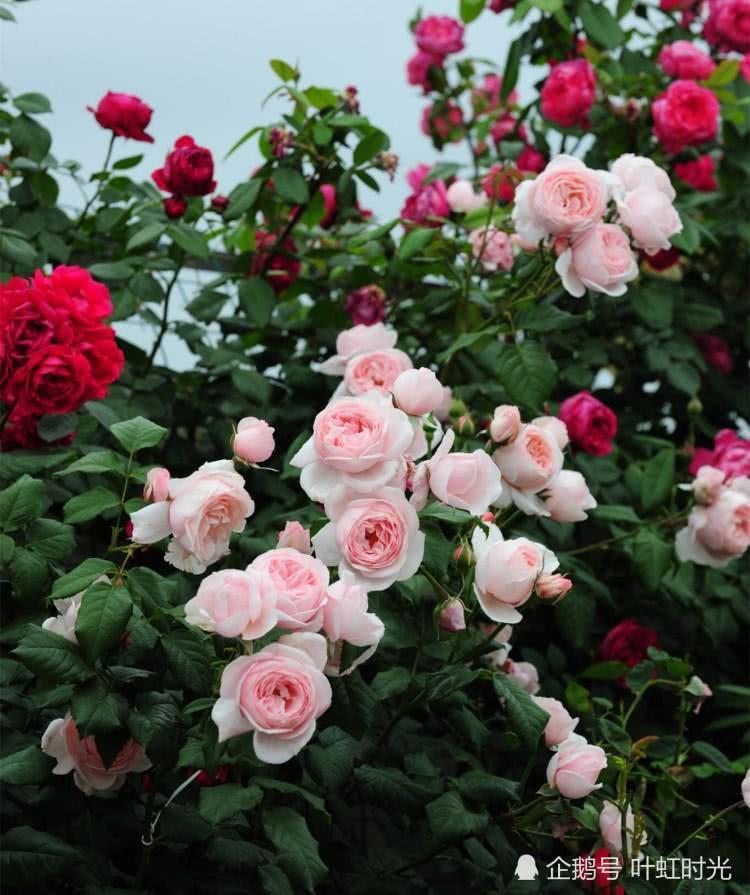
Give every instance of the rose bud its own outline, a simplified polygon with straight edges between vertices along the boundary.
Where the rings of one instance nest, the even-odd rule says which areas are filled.
[[[444,397],[443,387],[437,378],[434,372],[424,367],[417,369],[406,370],[398,375],[393,385],[392,392],[396,403],[400,409],[413,416],[421,416],[431,412],[440,406]]]
[[[440,612],[438,624],[444,630],[451,632],[457,632],[466,629],[464,606],[462,602],[458,599],[453,599],[444,603]]]
[[[542,599],[554,599],[558,601],[564,597],[574,586],[571,580],[560,574],[541,575],[536,581],[535,590],[537,595]]]
[[[223,195],[215,195],[211,200],[211,208],[218,213],[223,214],[229,206],[230,202],[229,198]]]
[[[553,698],[532,696],[533,701],[550,716],[545,728],[545,742],[548,748],[554,747],[566,740],[574,730],[580,720],[571,716],[561,701]]]
[[[521,424],[520,412],[517,406],[509,405],[500,405],[495,409],[489,429],[491,439],[497,443],[510,441],[515,438],[520,430]]]
[[[286,547],[294,549],[309,556],[312,552],[309,529],[304,528],[298,521],[287,521],[283,530],[278,535],[278,540],[277,547],[282,548]]]
[[[707,465],[699,468],[695,479],[692,484],[693,493],[696,501],[701,504],[710,505],[716,498],[721,490],[725,477],[725,473],[721,470],[711,466]]]
[[[269,459],[273,452],[275,447],[273,434],[275,430],[264,421],[253,417],[248,417],[240,420],[233,442],[233,449],[236,456],[241,460],[249,464],[261,463]]]
[[[162,204],[167,217],[171,219],[177,219],[183,216],[187,209],[187,203],[183,198],[176,196],[171,196],[164,199]]]
[[[688,682],[684,691],[697,699],[692,712],[697,715],[700,711],[703,704],[707,699],[713,696],[713,691],[708,685],[697,676],[693,675]]]
[[[607,758],[603,749],[587,743],[583,737],[573,734],[559,745],[558,751],[552,756],[547,768],[547,784],[566,798],[572,799],[583,798],[602,786],[597,780],[600,773],[607,765]]]
[[[143,496],[145,500],[156,503],[167,500],[169,491],[170,475],[169,471],[165,468],[161,467],[154,467],[148,471]]]
[[[456,421],[454,428],[458,434],[466,436],[474,435],[475,430],[475,425],[470,415],[468,414],[462,414]]]

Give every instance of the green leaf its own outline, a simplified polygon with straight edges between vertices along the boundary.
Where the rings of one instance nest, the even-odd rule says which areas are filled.
[[[21,785],[27,785],[46,782],[49,777],[53,763],[49,757],[43,753],[38,745],[31,745],[19,751],[6,756],[0,759],[0,782],[8,784]]]
[[[93,451],[76,460],[62,470],[55,473],[56,476],[63,476],[75,473],[105,473],[112,472],[123,476],[127,460],[121,455],[109,449],[97,451]]]
[[[461,839],[468,836],[481,834],[487,827],[490,817],[484,812],[479,813],[468,810],[457,792],[447,792],[428,804],[425,809],[430,828],[437,842],[444,843]]]
[[[477,770],[466,772],[456,779],[456,785],[462,796],[470,800],[489,806],[499,807],[510,801],[518,801],[520,797],[520,784],[516,781],[495,776],[482,771]]]
[[[260,803],[263,797],[263,792],[259,787],[252,785],[247,787],[237,784],[231,783],[209,788],[203,787],[200,792],[200,799],[199,810],[202,817],[213,825],[217,825],[240,812],[253,809]]]
[[[519,37],[511,43],[508,54],[502,78],[502,84],[500,97],[503,102],[507,100],[517,83],[522,52],[522,43]]]
[[[355,165],[363,165],[376,155],[381,152],[387,149],[389,145],[389,140],[386,134],[379,130],[374,130],[362,139],[354,150],[353,159]]]
[[[590,512],[594,519],[602,521],[615,522],[628,522],[636,524],[641,521],[632,508],[626,505],[612,504],[608,504],[599,506]]]
[[[687,211],[678,208],[678,212],[683,225],[683,231],[670,237],[670,241],[673,246],[688,254],[692,254],[699,248],[701,240],[701,234],[700,230]]]
[[[399,246],[397,254],[401,260],[407,260],[423,250],[435,237],[437,233],[436,228],[415,228],[409,230]]]
[[[20,111],[27,114],[37,114],[48,113],[52,111],[51,105],[49,99],[41,93],[29,92],[20,95],[14,98],[13,105]]]
[[[671,565],[674,554],[674,544],[661,538],[654,530],[647,528],[642,528],[637,534],[633,541],[633,558],[640,577],[647,589],[653,592],[659,590],[662,584],[663,577]]]
[[[12,538],[8,535],[0,534],[0,565],[7,565],[11,560],[15,550],[15,544]]]
[[[52,599],[61,599],[75,595],[85,590],[99,577],[115,571],[116,567],[111,562],[95,558],[89,558],[72,570],[55,581],[52,590]]]
[[[167,235],[181,248],[188,254],[200,258],[204,259],[208,257],[210,252],[206,238],[188,225],[180,223],[169,225],[166,230]]]
[[[588,36],[596,43],[608,49],[613,49],[624,45],[627,39],[625,34],[616,19],[603,3],[588,2],[585,0],[578,5],[578,13]]]
[[[224,221],[234,220],[238,218],[252,207],[255,203],[262,187],[263,183],[260,179],[250,179],[252,180],[240,184],[233,189],[228,195],[229,204],[223,214]]]
[[[390,699],[404,692],[408,687],[411,681],[411,676],[408,669],[401,666],[398,666],[379,672],[372,681],[371,688],[373,692],[379,700],[385,700]]]
[[[38,595],[46,590],[47,582],[47,563],[41,556],[32,551],[18,547],[14,552],[11,568],[11,582],[16,595],[23,600],[31,600],[38,599]]]
[[[141,248],[151,243],[156,241],[163,235],[166,230],[166,226],[160,222],[152,222],[147,224],[133,234],[129,239],[126,245],[126,251],[131,252]]]
[[[710,88],[723,87],[734,81],[739,73],[740,69],[740,61],[736,59],[723,59],[716,67],[709,78],[703,83]]]
[[[269,61],[270,67],[279,78],[284,81],[295,81],[299,79],[299,73],[297,69],[280,59],[273,59]]]
[[[481,340],[490,336],[492,332],[484,331],[483,332],[461,333],[450,346],[438,355],[437,361],[442,364],[459,351],[472,345]]]
[[[0,854],[0,867],[4,886],[26,885],[28,891],[40,891],[40,883],[57,878],[61,879],[68,868],[75,864],[80,864],[82,856],[79,851],[59,838],[27,826],[19,826],[8,830],[3,837],[3,848]]]
[[[461,0],[460,5],[460,14],[462,21],[466,24],[468,24],[476,19],[481,13],[485,6],[486,0]]]
[[[285,166],[281,166],[273,171],[273,181],[276,192],[283,200],[294,205],[303,205],[309,200],[309,190],[307,182],[301,173],[295,169]]]
[[[238,287],[238,293],[240,304],[247,315],[260,327],[265,327],[270,321],[275,304],[275,294],[271,286],[264,280],[258,277],[252,277],[241,282]]]
[[[144,157],[142,153],[137,155],[125,157],[114,162],[112,166],[113,170],[127,170],[137,166],[137,165],[141,163]]]
[[[429,518],[436,519],[458,525],[465,525],[472,521],[472,515],[466,511],[447,506],[438,502],[434,502],[419,512],[420,518]]]
[[[8,131],[11,143],[18,150],[20,155],[38,162],[43,161],[49,151],[51,144],[51,135],[48,130],[23,113],[12,121]]]
[[[688,395],[693,396],[699,391],[701,382],[700,374],[694,366],[688,362],[682,361],[676,361],[669,364],[666,372],[669,382],[676,388]]]
[[[505,710],[510,724],[511,730],[517,734],[528,750],[532,750],[536,748],[540,736],[543,732],[549,718],[548,713],[541,709],[532,699],[530,695],[513,680],[505,674],[500,673],[493,675],[493,683],[497,695],[505,700]]]
[[[115,586],[111,584],[99,583],[91,586],[86,592],[81,604],[75,626],[75,632],[83,653],[89,660],[93,660],[108,652],[118,645],[132,613],[133,604],[127,589],[121,586]]]
[[[65,437],[74,433],[78,422],[78,417],[76,413],[67,413],[63,414],[47,414],[42,416],[37,426],[37,433],[45,442],[52,442]]]
[[[213,651],[205,640],[199,639],[197,634],[185,629],[175,631],[161,638],[161,642],[166,654],[168,667],[181,686],[198,693],[203,693],[211,689],[213,675],[211,664],[215,658]]]
[[[122,727],[127,714],[128,704],[122,695],[111,692],[105,683],[98,678],[90,681],[77,688],[72,698],[71,705],[72,714],[82,738],[89,735],[99,736],[113,732]]]
[[[394,219],[378,226],[361,232],[350,239],[349,244],[352,248],[360,246],[372,241],[380,239],[389,233],[396,225],[399,222],[398,219]]]
[[[89,670],[75,645],[61,636],[38,627],[33,627],[24,637],[13,652],[32,672],[42,678],[48,678],[58,683],[79,680],[89,675]]]
[[[621,662],[617,661],[605,661],[591,665],[580,673],[582,677],[600,680],[615,680],[625,675],[628,670],[628,666]]]
[[[118,507],[120,503],[120,496],[109,490],[101,487],[97,487],[73,497],[66,502],[63,508],[65,522],[72,524],[87,521],[100,515],[106,511]]]
[[[354,770],[354,777],[367,800],[390,811],[402,811],[406,813],[421,813],[425,801],[434,798],[437,793],[433,790],[414,781],[398,768],[382,768],[369,765],[361,765]]]
[[[54,560],[61,559],[71,554],[75,545],[74,531],[72,527],[52,519],[39,519],[31,524],[27,533],[27,542],[35,551],[48,560]]]
[[[109,429],[123,448],[130,453],[135,453],[145,448],[157,446],[167,434],[167,429],[152,422],[140,416],[127,420],[110,425]]]
[[[0,256],[8,259],[15,264],[21,265],[27,267],[32,267],[36,262],[36,252],[32,245],[24,239],[13,235],[0,232]]]
[[[263,827],[266,835],[276,848],[278,855],[278,863],[291,880],[307,892],[312,892],[327,874],[327,869],[320,859],[318,851],[317,843],[310,833],[304,818],[293,810],[283,807],[278,807],[263,811]]]
[[[281,868],[273,864],[265,864],[260,867],[260,877],[263,890],[267,895],[294,895],[294,892],[285,873]]]
[[[215,837],[210,841],[205,855],[212,863],[217,863],[233,870],[240,868],[251,868],[260,865],[263,860],[263,854],[260,848],[253,843],[238,839],[231,839],[224,837]]]
[[[312,86],[304,90],[304,95],[315,108],[320,109],[329,108],[338,104],[339,98],[335,92],[329,89]],[[316,122],[317,125],[323,122]],[[322,142],[329,142],[327,140]]]
[[[557,367],[542,344],[537,342],[524,342],[520,344],[504,345],[501,350],[498,362],[498,373],[500,381],[513,403],[541,411],[545,400],[549,397],[556,382]]]
[[[673,291],[661,286],[657,288],[638,288],[632,291],[631,300],[636,313],[654,328],[660,329],[668,327],[672,324],[675,297]],[[683,310],[681,306],[680,311],[681,316]]]
[[[640,500],[644,512],[648,512],[666,502],[669,498],[673,487],[675,471],[675,452],[671,449],[666,449],[661,451],[648,461],[644,469],[641,481]]]
[[[722,324],[724,320],[724,316],[721,308],[711,305],[691,302],[680,305],[680,321],[686,329],[701,332],[709,330]]]
[[[731,774],[735,773],[731,762],[720,750],[710,743],[703,741],[697,741],[692,744],[692,750],[705,758],[724,773]]]
[[[6,532],[13,531],[21,527],[38,516],[42,510],[44,495],[44,485],[42,481],[24,475],[9,487],[0,492],[0,529]]]
[[[130,264],[123,261],[118,261],[114,262],[102,262],[93,264],[88,268],[92,276],[105,280],[121,280],[130,278],[133,274],[133,269]]]

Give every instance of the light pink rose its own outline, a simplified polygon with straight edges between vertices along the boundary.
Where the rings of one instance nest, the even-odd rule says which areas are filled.
[[[403,458],[414,440],[414,431],[408,417],[404,412],[393,407],[390,397],[373,393],[358,397],[342,397],[333,399],[315,418],[312,437],[304,444],[291,460],[291,465],[302,469],[300,484],[311,500],[324,502],[333,489],[342,484],[360,492],[377,489],[387,484],[399,473],[403,465]]]
[[[599,816],[599,827],[604,846],[610,854],[623,858],[622,814],[620,808],[609,800],[605,800]],[[636,838],[635,834],[635,819],[632,809],[628,805],[625,820],[628,858],[637,859],[642,848],[647,843],[647,835],[643,829]]]
[[[200,584],[196,595],[184,605],[186,623],[227,638],[238,637],[248,641],[258,639],[273,629],[277,622],[276,599],[274,590],[269,586],[262,576],[252,569],[246,570],[228,569],[209,574]]]
[[[606,176],[602,173],[590,169],[581,161],[570,156],[560,155],[551,161],[536,179],[523,181],[516,189],[513,217],[516,232],[525,243],[534,244],[549,236],[570,235],[581,232],[600,222],[606,210],[609,192]]]
[[[355,582],[370,591],[384,590],[397,581],[406,580],[416,573],[423,559],[425,535],[419,531],[419,521],[415,510],[400,491],[394,488],[387,487],[377,490],[377,496],[362,495],[345,488],[336,489],[325,503],[325,512],[331,521],[312,538],[316,555],[328,566],[338,565],[340,577],[347,570],[353,573]]]
[[[503,667],[504,672],[524,690],[532,696],[539,691],[540,687],[538,671],[532,663],[522,661],[518,662],[508,659],[505,663]]]
[[[617,208],[622,224],[630,230],[635,245],[651,255],[661,250],[670,249],[670,237],[682,232],[683,226],[679,215],[673,206],[671,201],[663,192],[647,187],[640,187],[627,193],[624,198],[617,200]]]
[[[510,271],[513,266],[513,247],[511,238],[509,234],[495,227],[491,226],[474,230],[470,234],[469,239],[471,244],[473,257],[479,260],[484,270],[492,272],[499,270]]]
[[[562,451],[569,444],[569,437],[566,424],[562,420],[557,417],[551,416],[543,416],[532,419],[531,424],[543,429],[548,430],[553,436],[558,446]]]
[[[597,502],[591,494],[585,479],[580,472],[569,470],[562,470],[547,487],[544,497],[545,506],[552,520],[558,522],[578,522],[587,519],[587,510],[596,508]]]
[[[572,589],[573,585],[572,581],[566,577],[560,574],[552,574],[550,575],[543,575],[538,578],[535,587],[536,594],[542,599],[552,599],[558,602]]]
[[[667,172],[662,168],[656,165],[651,158],[628,153],[619,157],[611,164],[611,173],[620,181],[625,192],[630,192],[640,188],[645,188],[662,193],[671,203],[675,198],[676,194]]]
[[[443,388],[443,393],[441,403],[433,412],[434,415],[439,421],[444,422],[448,420],[450,416],[450,411],[453,404],[453,396],[452,389],[447,386]]]
[[[169,491],[170,474],[167,469],[160,467],[154,467],[148,471],[143,496],[145,500],[152,502],[158,502],[167,500]]]
[[[406,370],[399,375],[393,385],[393,395],[396,403],[400,409],[411,415],[420,416],[432,412],[440,406],[444,397],[444,389],[433,371],[424,367]]]
[[[336,342],[336,354],[322,363],[320,367],[321,372],[330,375],[343,376],[348,361],[357,354],[389,349],[394,347],[397,340],[397,333],[391,329],[387,329],[383,323],[379,322],[371,325],[359,324],[338,334]]]
[[[47,618],[42,623],[42,628],[59,635],[73,643],[78,643],[75,627],[81,604],[85,591],[82,591],[68,598],[53,600],[53,604],[58,611],[58,615]],[[112,584],[107,576],[101,575],[92,583],[96,584],[103,583],[108,585]]]
[[[325,565],[318,559],[291,548],[277,548],[266,552],[255,558],[248,568],[257,572],[263,580],[261,587],[274,593],[279,627],[290,630],[307,631],[318,631],[322,626],[329,582],[329,572]]]
[[[731,485],[723,487],[710,505],[694,507],[688,518],[688,525],[676,534],[676,554],[681,561],[690,561],[715,568],[722,568],[745,552],[750,545],[750,478],[734,479]]]
[[[447,199],[452,211],[459,213],[468,213],[483,207],[486,203],[487,199],[486,195],[475,193],[473,186],[469,181],[460,179],[453,182],[447,189]]]
[[[266,421],[253,417],[246,417],[239,421],[236,434],[233,441],[233,447],[235,455],[246,463],[253,464],[261,463],[269,459],[275,449],[274,430]]]
[[[710,504],[714,501],[721,491],[725,475],[723,471],[711,466],[703,466],[698,469],[695,479],[692,484],[693,493],[697,502],[701,504]]]
[[[63,718],[55,719],[50,723],[42,737],[41,750],[58,761],[52,772],[56,775],[64,775],[73,771],[75,785],[88,796],[96,792],[117,790],[124,784],[127,773],[144,771],[152,767],[141,746],[131,739],[126,743],[108,766],[104,765],[93,736],[81,739],[73,718],[68,714]]]
[[[211,716],[218,729],[218,742],[252,731],[254,749],[258,759],[269,764],[282,764],[298,753],[313,736],[317,719],[331,706],[331,686],[323,673],[327,657],[326,639],[315,633],[296,633],[283,636],[254,655],[239,657],[225,667],[221,677],[220,697],[214,705]]]
[[[500,470],[503,478],[511,487],[521,490],[537,491],[547,486],[560,471],[563,461],[563,456],[556,439],[548,428],[541,428],[532,424],[524,424],[513,441],[496,449],[491,457]]]
[[[254,502],[245,489],[243,477],[235,471],[232,461],[222,460],[204,464],[187,478],[170,480],[168,500],[149,505],[131,515],[133,527],[132,540],[137,543],[150,544],[172,535],[164,560],[179,569],[198,575],[210,565],[228,554],[231,533],[244,531],[247,519],[254,511]]]
[[[492,420],[489,427],[490,435],[493,441],[501,444],[508,441],[512,441],[518,434],[521,428],[521,419],[520,412],[517,406],[511,405],[501,405],[495,408]]]
[[[549,749],[565,741],[575,729],[580,718],[573,718],[562,703],[555,698],[533,696],[534,702],[548,714],[549,718],[545,727],[545,743]]]
[[[340,659],[334,650],[333,660],[329,659],[326,671],[330,674],[348,674],[373,655],[384,634],[384,624],[375,614],[368,612],[368,600],[367,593],[350,572],[344,570],[340,579],[330,586],[324,613],[323,629],[327,637],[334,643],[344,641],[356,647],[368,647],[349,666],[344,672],[340,672]]]
[[[487,535],[479,525],[474,530],[472,541],[476,564],[474,582],[474,590],[483,611],[492,621],[514,624],[521,620],[522,615],[516,610],[531,597],[537,578],[555,571],[559,564],[554,554],[542,545],[521,537],[505,541],[497,525],[489,524]]]
[[[287,521],[283,530],[278,535],[278,540],[277,547],[282,548],[291,548],[308,555],[312,553],[312,549],[309,530],[305,528],[297,521]]]
[[[638,265],[626,234],[619,225],[600,223],[574,239],[570,246],[557,259],[555,268],[566,291],[575,297],[582,297],[587,289],[618,297],[626,292],[626,284],[636,278],[639,273]],[[649,196],[661,194],[648,191]]]
[[[344,374],[344,384],[348,393],[352,395],[362,395],[372,391],[387,393],[391,391],[398,376],[404,371],[412,368],[412,363],[408,355],[398,349],[393,348],[355,355],[347,364]]]
[[[464,606],[461,600],[454,598],[444,603],[438,617],[438,625],[444,630],[451,632],[458,632],[466,629],[465,613]]]
[[[603,749],[588,743],[581,737],[574,734],[561,743],[547,765],[547,784],[566,798],[572,799],[583,798],[602,786],[597,780],[600,773],[607,765],[607,758]]]
[[[741,794],[744,801],[747,807],[750,808],[750,767],[744,777],[741,784]]]

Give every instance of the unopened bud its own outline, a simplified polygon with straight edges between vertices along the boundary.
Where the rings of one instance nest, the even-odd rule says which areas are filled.
[[[459,416],[454,426],[457,433],[461,435],[473,435],[476,429],[475,425],[470,415],[464,414]]]
[[[455,550],[453,556],[453,560],[458,564],[469,566],[473,563],[473,554],[470,545],[467,543],[461,543]]]
[[[694,396],[695,397],[691,398],[687,405],[687,410],[690,415],[700,415],[703,411],[703,407],[702,403],[698,397]]]
[[[444,630],[451,632],[456,632],[466,629],[464,606],[460,600],[456,598],[445,602],[440,609],[440,613],[438,619],[439,626]]]
[[[535,588],[537,595],[542,599],[549,599],[560,600],[572,589],[573,585],[571,580],[560,574],[553,574],[549,575],[542,575],[537,580]]]

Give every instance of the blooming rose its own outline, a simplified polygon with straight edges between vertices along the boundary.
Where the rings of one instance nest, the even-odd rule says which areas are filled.
[[[605,800],[599,816],[599,827],[604,845],[610,853],[619,857],[623,856],[622,814],[620,808],[609,800]],[[636,839],[635,834],[635,820],[632,809],[628,806],[625,818],[625,826],[627,845],[627,853],[630,859],[636,858],[648,839],[644,829]]]
[[[576,297],[584,296],[586,289],[618,297],[626,292],[626,284],[638,276],[639,270],[627,236],[619,225],[601,223],[575,237],[570,246],[557,259],[555,267],[567,292]]]
[[[571,470],[561,470],[547,487],[544,494],[545,507],[553,521],[560,522],[578,522],[587,519],[587,511],[596,508],[597,502],[591,494],[584,476],[579,472]]]
[[[297,256],[297,246],[293,239],[286,237],[277,250],[277,244],[279,237],[275,234],[260,229],[255,231],[255,248],[248,276],[264,276],[269,284],[277,295],[283,292],[293,284],[297,279],[301,270],[301,263]]]
[[[626,193],[624,197],[618,198],[617,207],[621,221],[631,232],[635,245],[651,255],[670,247],[670,237],[682,231],[683,227],[680,217],[665,193],[649,187],[640,187]],[[615,225],[601,225],[611,227]]]
[[[708,79],[716,68],[716,64],[711,57],[687,40],[679,40],[663,47],[659,54],[658,63],[665,73],[674,78],[686,79],[699,81]]]
[[[708,42],[722,50],[734,50],[744,54],[750,51],[750,0],[709,0],[709,14],[703,28],[703,36]]]
[[[139,141],[153,143],[155,138],[144,132],[150,122],[153,110],[136,96],[108,91],[100,101],[95,109],[89,106],[88,110],[92,112],[100,126],[112,131],[114,135]]]
[[[688,471],[695,476],[701,466],[708,465],[722,470],[725,474],[727,480],[750,475],[750,440],[742,438],[735,432],[729,429],[722,429],[715,436],[713,450],[702,448],[696,449]]]
[[[51,345],[43,350],[35,352],[22,367],[17,370],[7,383],[7,390],[26,411],[39,415],[73,412],[86,400],[92,386],[92,372],[90,363],[84,355],[72,347],[61,345]]]
[[[616,661],[624,663],[628,668],[633,667],[648,658],[648,647],[661,648],[657,633],[653,629],[638,622],[632,618],[626,618],[611,629],[605,636],[600,646],[599,651],[601,658],[606,661]]]
[[[730,349],[726,341],[719,336],[709,333],[695,333],[692,337],[706,363],[725,376],[731,373],[734,365]]]
[[[713,157],[709,155],[703,155],[696,159],[676,164],[674,168],[675,175],[698,191],[711,192],[718,190],[718,183],[715,173],[715,163]]]
[[[425,93],[429,92],[432,88],[429,76],[430,70],[433,66],[442,70],[444,56],[419,50],[407,61],[407,82],[412,85],[422,87]]]
[[[200,574],[210,565],[228,554],[231,533],[244,531],[247,518],[254,512],[254,503],[244,486],[244,479],[235,470],[231,461],[222,460],[205,463],[187,478],[172,478],[169,483],[169,499],[154,503],[130,515],[133,526],[132,540],[137,543],[153,543],[172,535],[165,559],[177,568],[195,574]]]
[[[596,99],[596,74],[592,65],[586,59],[576,59],[556,64],[553,68],[543,86],[540,94],[542,115],[547,119],[563,127],[587,126],[589,113]]]
[[[432,412],[442,403],[444,389],[433,371],[424,367],[417,369],[409,369],[399,374],[394,383],[392,390],[395,401],[399,408],[411,415],[420,416]]]
[[[442,219],[450,216],[451,208],[447,198],[447,186],[442,180],[435,180],[425,185],[424,181],[430,169],[428,165],[423,164],[412,170],[407,176],[407,180],[414,192],[406,200],[401,210],[401,216],[405,221],[422,226],[442,227]]]
[[[464,47],[463,39],[464,28],[457,20],[449,16],[432,15],[421,20],[415,25],[414,34],[418,48],[424,52],[443,57],[449,54],[461,51]]]
[[[605,456],[612,452],[614,439],[617,433],[618,422],[616,414],[608,407],[589,392],[584,390],[564,400],[561,405],[558,416],[566,424],[572,445],[594,456]]]
[[[311,554],[312,550],[309,530],[305,528],[297,521],[287,521],[283,530],[278,535],[278,541],[277,546],[280,548],[292,548],[304,554]]]
[[[740,73],[746,82],[750,82],[750,53],[746,53],[740,61]]]
[[[491,457],[500,470],[503,478],[511,487],[520,490],[538,491],[548,485],[561,469],[563,461],[563,456],[556,439],[549,429],[526,423],[520,429],[514,440],[496,449]]]
[[[720,494],[724,480],[724,473],[719,469],[709,466],[703,466],[697,471],[697,475],[692,484],[693,493],[697,502],[701,504],[711,504]]]
[[[455,598],[444,603],[439,614],[438,621],[439,626],[444,630],[454,633],[466,629],[466,624],[464,606],[460,599]]]
[[[395,346],[398,336],[394,330],[386,328],[381,322],[377,322],[372,325],[359,324],[340,332],[336,341],[336,354],[325,361],[320,365],[320,371],[328,375],[343,375],[349,361],[357,355],[372,352],[391,349]]]
[[[732,560],[744,554],[750,545],[750,479],[742,477],[733,480],[731,484],[722,488],[710,505],[694,507],[688,518],[688,525],[677,533],[675,543],[678,558],[682,561],[688,561],[721,569]]]
[[[502,84],[502,78],[495,74],[488,74],[483,77],[481,85],[473,89],[471,97],[472,105],[476,114],[481,115],[497,109],[504,103],[501,98]],[[504,102],[510,105],[516,104],[518,100],[518,94],[516,90],[512,90]]]
[[[146,478],[146,483],[143,494],[145,501],[157,502],[164,501],[168,499],[171,476],[168,470],[162,467],[154,467],[148,471]]]
[[[344,309],[351,317],[353,324],[369,326],[383,322],[386,315],[386,296],[384,292],[379,286],[373,284],[355,290],[347,295],[345,300]]]
[[[501,405],[495,408],[489,430],[491,439],[500,444],[513,439],[517,436],[521,428],[521,419],[518,407],[511,405]]]
[[[396,581],[406,580],[415,574],[421,563],[424,551],[425,535],[419,531],[419,521],[415,510],[406,499],[401,491],[391,487],[384,487],[377,490],[378,497],[360,494],[347,488],[337,488],[325,502],[325,512],[331,521],[312,538],[316,554],[327,566],[338,565],[340,577],[344,571],[353,572],[355,582],[370,591],[384,590]]]
[[[322,625],[330,574],[321,560],[291,548],[277,548],[268,551],[255,558],[248,568],[260,574],[263,588],[273,592],[278,616],[278,627],[290,630],[318,631]]]
[[[197,145],[191,136],[182,136],[176,141],[173,149],[166,157],[163,167],[152,172],[152,178],[159,189],[180,196],[203,196],[215,190],[217,182],[213,179],[214,171],[214,164],[212,155],[209,149]]]
[[[676,153],[687,146],[697,145],[711,140],[717,135],[720,111],[719,102],[712,91],[684,78],[671,83],[665,92],[656,97],[652,104],[652,114],[654,121],[654,135],[668,153]]]
[[[521,182],[516,191],[516,201],[512,216],[517,233],[526,243],[533,244],[550,235],[571,235],[590,228],[599,223],[606,210],[609,188],[604,174],[590,169],[578,159],[560,154],[550,162],[542,173],[535,180]]]
[[[474,589],[481,607],[492,621],[514,624],[523,618],[516,608],[523,605],[532,595],[536,580],[540,575],[552,573],[560,565],[553,553],[543,546],[524,538],[505,540],[496,525],[490,523],[487,534],[477,525],[471,539],[476,561]]]
[[[275,449],[275,444],[273,434],[275,430],[266,421],[252,417],[246,417],[239,421],[233,441],[233,448],[235,455],[246,463],[255,464],[267,461]]]
[[[517,184],[523,179],[519,170],[511,164],[504,165],[492,165],[482,182],[482,186],[485,194],[489,198],[493,198],[498,202],[507,203],[513,201]]]
[[[611,165],[611,172],[617,179],[627,193],[642,188],[646,188],[663,194],[670,202],[674,200],[676,194],[667,172],[662,168],[656,165],[650,158],[627,153],[618,157]]]
[[[569,444],[569,438],[566,425],[558,417],[550,416],[542,416],[532,419],[531,424],[539,428],[549,431],[555,440],[558,446],[562,451]]]
[[[533,701],[549,715],[545,728],[545,743],[549,749],[563,742],[574,731],[580,718],[573,718],[562,703],[555,698],[533,696]]]
[[[469,239],[471,244],[473,257],[479,260],[485,271],[511,270],[513,263],[512,243],[509,234],[497,228],[491,226],[474,230],[470,234]]]
[[[581,737],[573,734],[559,745],[558,751],[554,753],[547,767],[547,781],[549,786],[559,791],[562,796],[570,799],[583,798],[603,785],[596,782],[600,773],[607,765],[607,758],[603,749],[588,743]]]
[[[503,671],[523,689],[532,696],[538,692],[540,687],[538,671],[532,663],[522,661],[518,662],[508,659],[503,666]]]
[[[376,615],[368,612],[368,601],[367,594],[363,587],[357,584],[353,575],[345,569],[340,579],[330,586],[324,611],[323,630],[331,642],[344,641],[356,647],[367,647],[366,651],[358,655],[343,674],[348,674],[373,654],[384,634],[384,625]],[[328,673],[340,674],[340,666],[334,658],[326,669]]]
[[[117,790],[124,784],[127,773],[143,772],[152,766],[141,746],[131,739],[126,742],[109,765],[105,766],[97,747],[95,738],[91,735],[81,740],[74,719],[69,715],[53,720],[46,729],[41,740],[41,750],[58,761],[51,773],[63,776],[73,771],[75,785],[87,796],[96,792]]]
[[[475,193],[473,186],[468,180],[456,180],[448,187],[446,196],[452,211],[460,213],[467,213],[478,209],[482,207],[486,204],[486,196]]]
[[[356,395],[362,395],[372,391],[386,393],[391,391],[399,375],[404,371],[412,368],[412,363],[408,355],[398,349],[391,348],[372,352],[355,355],[347,364],[344,374],[344,384],[349,394]]]
[[[259,574],[251,568],[246,571],[229,569],[210,574],[202,581],[195,596],[184,605],[186,622],[206,631],[216,633],[226,638],[240,637],[244,640],[250,641],[260,638],[274,627],[277,621],[275,594]]]
[[[331,687],[323,672],[327,658],[326,641],[322,636],[312,633],[297,633],[283,636],[254,655],[238,657],[223,669],[220,687],[220,697],[214,705],[211,716],[218,729],[219,742],[254,730],[253,746],[258,759],[269,764],[281,764],[296,755],[313,736],[317,720],[331,704]]]

